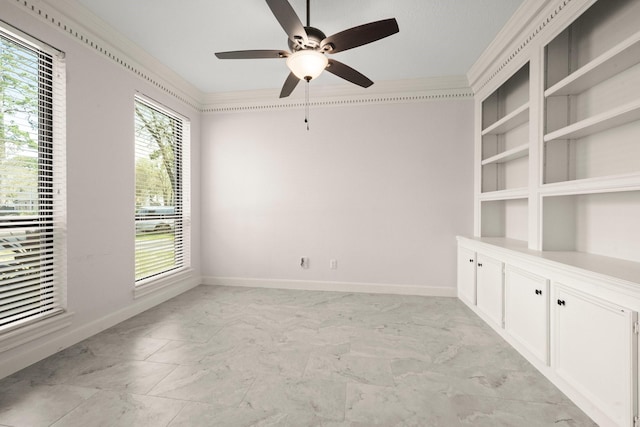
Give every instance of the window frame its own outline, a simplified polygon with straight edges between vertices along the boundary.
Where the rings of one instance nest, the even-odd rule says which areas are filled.
[[[37,58],[37,127],[33,130],[37,135],[37,208],[35,214],[25,216],[11,215],[7,218],[0,217],[0,230],[36,229],[36,240],[30,241],[11,236],[3,240],[3,247],[16,253],[12,263],[17,268],[37,268],[33,279],[13,282],[12,290],[24,293],[13,296],[26,302],[14,301],[23,307],[34,306],[32,310],[23,308],[14,315],[7,308],[12,301],[10,291],[0,297],[0,302],[4,302],[6,311],[0,311],[0,342],[0,353],[7,350],[70,325],[72,314],[67,312],[66,293],[66,84],[65,54],[57,49],[0,20],[0,36],[7,42],[29,51]],[[40,292],[39,302],[27,303],[25,294]],[[27,291],[31,288],[39,288],[39,291]]]
[[[139,297],[161,288],[184,281],[192,274],[190,254],[190,211],[190,119],[178,113],[174,110],[137,91],[134,97],[134,111],[135,129],[134,142],[135,152],[138,148],[138,118],[135,112],[138,102],[175,122],[177,143],[175,148],[178,152],[174,154],[174,166],[176,170],[175,188],[174,188],[176,204],[174,214],[160,214],[157,218],[169,219],[175,221],[173,228],[175,256],[179,261],[172,267],[141,278],[134,277],[134,297]],[[139,235],[137,222],[156,218],[143,217],[138,214],[138,206],[134,202],[134,223],[136,223],[134,237],[136,241]],[[135,193],[138,194],[137,175],[135,181]],[[135,262],[137,271],[137,259]]]

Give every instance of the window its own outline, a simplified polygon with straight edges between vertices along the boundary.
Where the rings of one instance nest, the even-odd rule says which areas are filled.
[[[180,271],[189,266],[188,234],[187,230],[189,221],[188,184],[188,145],[182,141],[189,141],[189,121],[144,98],[137,96],[135,100],[135,165],[136,187],[135,216],[135,279],[138,286],[171,273]]]
[[[25,35],[5,24],[0,23],[0,334],[62,312],[64,307],[64,229],[65,217],[64,100],[65,83],[63,54]]]

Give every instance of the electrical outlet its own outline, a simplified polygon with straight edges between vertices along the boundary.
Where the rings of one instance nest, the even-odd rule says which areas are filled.
[[[329,265],[330,269],[335,270],[337,269],[337,260],[335,259],[331,259]]]
[[[300,260],[300,267],[304,269],[308,269],[309,267],[309,258],[307,257],[301,257]]]

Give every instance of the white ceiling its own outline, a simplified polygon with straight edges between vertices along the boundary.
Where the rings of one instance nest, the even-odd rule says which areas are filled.
[[[177,73],[204,93],[216,93],[248,90],[280,88],[288,73],[285,62],[277,59],[235,60],[218,60],[213,52],[252,49],[287,49],[287,37],[264,0],[72,0],[89,10]],[[374,81],[397,80],[431,77],[464,75],[524,0],[311,0],[311,25],[320,29],[327,35],[369,22],[392,17],[397,19],[400,30],[398,34],[368,45],[335,54],[336,59],[356,69]],[[302,22],[306,21],[306,0],[289,0]],[[335,85],[348,83],[328,73],[323,73],[316,84]]]

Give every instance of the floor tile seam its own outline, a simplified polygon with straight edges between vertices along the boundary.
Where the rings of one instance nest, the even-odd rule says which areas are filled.
[[[305,378],[307,371],[311,358],[312,353],[310,350],[307,355],[305,366],[302,372],[301,377],[303,379]]]
[[[390,357],[363,356],[354,355],[350,354],[351,352],[351,343],[349,343],[349,353],[346,353],[337,358],[338,362],[342,360],[342,356],[349,356],[355,359],[359,359],[378,360],[385,362],[392,376],[393,376],[393,369],[391,368],[391,364],[393,360],[403,360],[402,358]],[[325,354],[328,356],[336,356],[331,354]]]
[[[511,402],[515,402],[535,404],[548,405],[568,407],[576,407],[576,405],[570,402],[556,402],[544,401],[533,399],[524,399],[510,398],[492,395],[488,394],[472,393],[462,393],[455,395],[458,396],[489,398],[504,401]]]
[[[128,394],[132,396],[145,397],[163,399],[185,404],[184,406],[189,403],[209,405],[210,406],[214,406],[211,402],[212,401],[194,400],[184,399],[172,397],[168,397],[163,395],[156,395],[135,393],[121,392]],[[222,407],[226,409],[231,409],[237,407],[233,405],[216,404],[215,406]],[[104,390],[107,391],[114,391],[112,390]]]
[[[150,396],[155,396],[151,394],[150,394],[153,390],[156,387],[163,381],[179,368],[181,367],[181,365],[167,364],[165,365],[174,365],[174,368],[171,370],[164,376],[156,382],[151,386],[149,388],[143,395]],[[160,363],[158,362],[148,362],[151,363]]]
[[[183,404],[179,411],[172,417],[166,425],[165,427],[170,427],[173,422],[178,418],[189,404],[194,402],[188,401],[184,401],[177,399],[172,399],[179,402],[182,402]]]
[[[116,356],[104,355],[100,355],[92,353],[92,356],[96,359],[103,361],[110,362],[127,362],[140,363],[160,365],[167,365],[180,366],[179,364],[162,362],[150,361],[138,359],[132,359],[124,358]],[[110,368],[116,365],[108,362],[106,368]],[[95,371],[102,370],[103,369],[99,369]]]
[[[157,349],[146,357],[143,361],[155,363],[162,363],[149,360],[151,357],[166,347],[174,342],[176,340],[166,340],[167,342],[159,348]]]
[[[92,351],[93,356],[97,358],[131,362],[141,362],[160,363],[147,360],[150,355],[144,358],[134,358],[118,355],[113,355],[106,353],[93,353]]]
[[[247,396],[249,392],[254,386],[258,380],[259,376],[260,375],[255,375],[251,384],[249,387],[247,387],[238,405],[231,406],[234,408],[238,408],[244,403]]]
[[[215,327],[218,329],[204,342],[198,341],[193,341],[187,340],[188,342],[192,342],[202,344],[207,344],[211,343],[212,340],[219,335],[222,330],[226,327],[226,325],[224,326]],[[181,342],[186,340],[171,340],[173,341],[177,341]]]
[[[212,337],[204,341],[199,341],[186,339],[166,338],[162,338],[160,339],[166,340],[173,341],[190,343],[199,344],[206,344],[213,336]]]
[[[344,406],[343,410],[344,418],[344,422],[349,422],[347,419],[347,415],[348,395],[348,389],[347,391],[348,385],[350,383],[346,382],[344,386]]]
[[[94,391],[91,395],[86,398],[82,399],[79,403],[52,422],[50,422],[49,426],[54,425],[72,412],[79,408],[79,407],[85,403],[91,398],[101,391],[101,389],[97,388],[83,386],[83,387],[79,386],[75,386],[73,387],[83,388],[88,390],[92,390]],[[2,426],[1,424],[0,427]]]
[[[451,366],[446,363],[433,363],[429,366],[435,367],[442,366],[454,369],[453,375],[455,375],[462,379],[467,379],[477,377],[482,375],[473,375],[473,369],[478,369],[478,373],[487,373],[485,369],[491,369],[506,373],[520,373],[537,375],[539,371],[533,371],[523,370],[523,367],[505,367],[499,366],[499,367],[487,365],[483,366],[467,367],[469,366]],[[426,371],[428,372],[453,374],[450,371],[445,372],[445,370],[430,369]]]

